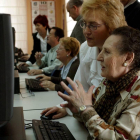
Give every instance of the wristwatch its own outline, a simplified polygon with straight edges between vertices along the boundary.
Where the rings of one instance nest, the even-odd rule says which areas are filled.
[[[78,111],[80,115],[84,110],[86,110],[87,107],[93,107],[93,105],[84,105],[80,106]]]
[[[45,70],[41,69],[42,73],[44,73],[44,71]]]

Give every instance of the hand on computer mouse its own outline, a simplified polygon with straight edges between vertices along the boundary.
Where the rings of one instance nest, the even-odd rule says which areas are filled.
[[[49,82],[51,79],[52,78],[44,75],[40,75],[42,76],[35,77],[37,78],[35,79],[40,78],[40,81],[48,80]]]
[[[56,115],[54,115],[53,114],[52,119],[56,119],[61,118],[67,115],[66,109],[64,108],[60,108],[55,106],[53,107],[47,108],[40,113],[43,115],[45,114],[46,116],[53,113],[56,113]]]
[[[46,116],[45,115],[44,113],[40,118],[43,120],[51,120],[53,116],[57,114],[56,112],[53,113]]]
[[[39,76],[35,78],[38,80],[42,79],[42,76]]]

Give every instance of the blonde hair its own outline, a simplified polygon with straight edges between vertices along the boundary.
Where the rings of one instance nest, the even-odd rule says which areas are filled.
[[[109,30],[109,32],[110,30],[111,32],[115,29],[119,27],[127,25],[126,21],[125,20],[124,11],[124,7],[122,3],[121,4],[120,0],[84,0],[83,4],[81,8],[81,15],[84,16],[89,16],[87,15],[90,11],[91,12],[96,16],[97,12],[100,19],[101,19]]]
[[[72,57],[76,56],[79,52],[80,48],[80,43],[76,38],[70,37],[63,37],[65,38],[61,38],[60,41],[60,42],[64,47],[66,51],[71,51],[70,57],[71,56]]]

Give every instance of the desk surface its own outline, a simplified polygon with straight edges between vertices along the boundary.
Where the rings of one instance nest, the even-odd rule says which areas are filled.
[[[31,95],[27,89],[26,91],[25,82],[25,78],[34,78],[37,76],[29,76],[25,73],[19,73],[20,79],[20,90],[21,94],[15,94],[14,97],[14,107],[22,106],[23,108],[23,110],[36,109],[42,109],[54,106],[62,102],[63,100],[58,96],[56,91],[40,92],[34,92],[34,96],[31,96]],[[56,120],[62,123],[65,123],[75,138],[77,140],[86,140],[88,135],[88,133],[86,129],[83,125],[83,124],[79,122],[71,116],[66,116],[66,117],[59,119]],[[33,110],[31,111],[24,111],[24,118],[25,120],[40,119],[40,114],[41,110]],[[29,129],[25,130],[27,140],[35,140],[35,137],[32,129]],[[25,121],[25,123],[29,123],[32,121]],[[22,97],[21,95],[22,93]]]

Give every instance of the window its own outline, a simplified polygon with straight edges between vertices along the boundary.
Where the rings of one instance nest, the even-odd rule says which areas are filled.
[[[21,48],[22,48],[23,52],[26,53],[27,53],[27,19],[26,6],[27,8],[26,4],[26,0],[0,0],[0,13],[4,13],[12,15],[11,16],[12,27],[14,27],[16,31],[16,47]]]

